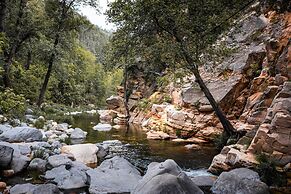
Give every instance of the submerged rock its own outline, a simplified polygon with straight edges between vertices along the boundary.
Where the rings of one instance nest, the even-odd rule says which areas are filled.
[[[25,127],[16,127],[5,131],[0,135],[0,140],[8,142],[26,142],[41,141],[43,136],[40,130],[36,129],[37,128]]]
[[[181,169],[173,160],[169,159],[164,162],[160,163],[153,162],[149,165],[147,172],[141,181],[136,186],[132,193],[135,194],[149,194],[158,193],[163,194],[161,193],[174,194],[201,194],[203,193],[191,180]]]
[[[169,139],[170,137],[171,136],[166,133],[161,131],[157,131],[151,130],[145,134],[147,134],[147,139],[160,140]]]
[[[136,185],[138,181],[142,178],[139,171],[131,164],[123,158],[116,156],[113,158],[105,161],[101,163],[101,164],[98,168],[89,170],[88,169],[87,174],[90,178],[90,183],[89,192],[94,194],[99,193],[127,193],[131,192]]]
[[[243,168],[238,168],[240,169],[235,169],[229,172],[223,172],[218,178],[211,189],[211,191],[215,194],[237,194],[241,193],[246,194],[267,194],[269,193],[268,186],[260,180],[259,174],[249,169]]]

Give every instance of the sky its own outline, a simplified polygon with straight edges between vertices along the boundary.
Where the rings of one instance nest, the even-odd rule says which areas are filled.
[[[100,10],[100,12],[102,13],[98,14],[95,12],[97,11],[90,7],[82,7],[80,8],[80,12],[89,19],[90,22],[94,24],[99,26],[101,28],[110,31],[114,30],[114,26],[112,23],[108,23],[106,20],[106,16],[104,14],[105,12],[108,8],[107,3],[113,1],[111,0],[99,0]]]

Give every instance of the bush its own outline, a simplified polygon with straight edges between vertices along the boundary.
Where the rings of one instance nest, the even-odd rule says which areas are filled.
[[[26,105],[24,96],[15,94],[13,90],[11,89],[7,89],[3,91],[5,92],[0,92],[0,108],[3,113],[10,116],[23,116],[26,109]]]
[[[266,183],[267,185],[282,186],[286,184],[286,180],[284,176],[279,172],[276,169],[276,163],[269,157],[265,154],[261,154],[256,157],[256,158],[259,163],[259,164],[256,169],[260,176],[262,181]]]

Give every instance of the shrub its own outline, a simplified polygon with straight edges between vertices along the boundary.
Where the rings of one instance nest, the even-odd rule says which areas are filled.
[[[286,180],[284,176],[279,172],[276,169],[276,163],[269,157],[265,154],[259,154],[256,158],[259,163],[259,164],[256,169],[260,176],[262,181],[266,183],[267,185],[282,186],[286,184]]]
[[[0,108],[3,113],[7,115],[14,116],[23,116],[26,109],[26,105],[24,96],[15,94],[13,90],[11,89],[7,89],[3,92],[0,92]]]

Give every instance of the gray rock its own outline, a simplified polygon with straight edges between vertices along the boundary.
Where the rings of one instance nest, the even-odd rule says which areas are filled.
[[[0,140],[10,142],[26,142],[41,141],[43,136],[40,130],[36,129],[37,128],[23,127],[16,127],[2,133],[0,136]]]
[[[34,113],[33,110],[28,108],[25,112],[26,115],[32,115]]]
[[[42,172],[43,172],[47,169],[46,168],[47,161],[39,158],[34,158],[30,163],[28,167],[29,170],[36,170]]]
[[[87,171],[87,175],[90,177],[89,180],[90,183],[89,192],[94,194],[97,193],[122,193],[131,192],[140,179],[142,178],[139,171],[131,164],[123,158],[118,156],[105,161],[101,163],[101,164],[98,168],[89,170]]]
[[[71,189],[75,189],[85,187],[87,182],[87,177],[86,172],[89,168],[85,165],[79,162],[74,162],[72,167],[68,168],[64,165],[54,168],[51,170],[46,172],[45,177],[45,179],[50,180],[56,183],[58,187],[58,188],[66,190]]]
[[[32,194],[60,194],[60,191],[56,185],[52,184],[43,184],[41,185],[40,185],[33,189],[33,190]]]
[[[12,160],[13,156],[14,149],[10,147],[4,145],[0,145],[0,168],[3,169],[7,169],[9,167]]]
[[[269,193],[268,186],[260,180],[259,174],[249,169],[243,168],[239,168],[233,170],[229,172],[225,172],[221,173],[221,174],[215,182],[211,190],[214,194],[267,194]]]
[[[237,28],[231,36],[233,37],[234,41],[239,42],[244,42],[251,37],[254,33],[259,31],[267,26],[268,22],[268,20],[262,15],[258,17],[254,15],[252,15],[250,16],[241,22],[239,28]]]
[[[30,183],[26,183],[28,184],[18,184],[14,186],[10,189],[10,194],[26,194],[32,192],[36,187],[36,186]]]
[[[94,130],[99,131],[110,131],[112,128],[113,127],[109,124],[102,124],[100,123],[93,127]]]
[[[12,160],[10,164],[10,168],[14,170],[14,173],[16,173],[20,172],[28,166],[30,159],[26,156],[21,154],[21,152],[18,146],[18,145],[7,143],[9,142],[0,142],[0,145],[3,145],[11,148],[15,151],[13,151],[13,155]]]
[[[71,133],[70,138],[73,139],[85,139],[87,134],[88,133],[79,128],[75,128],[73,132]]]
[[[57,186],[53,184],[46,184],[38,185],[34,185],[30,183],[26,183],[28,184],[18,184],[14,186],[10,189],[10,194],[59,194],[60,192]]]
[[[71,166],[72,165],[72,161],[67,157],[69,156],[63,155],[52,155],[54,156],[50,156],[48,159],[48,164],[54,168],[62,165],[67,165]]]
[[[2,133],[7,131],[11,129],[13,127],[9,125],[0,125],[0,134],[2,134]]]
[[[153,194],[151,193],[160,194],[166,193],[169,194],[204,194],[191,180],[181,169],[173,160],[168,159],[165,162],[159,163],[154,162],[149,165],[147,172],[141,181],[137,185],[134,189],[132,193],[135,194]]]

